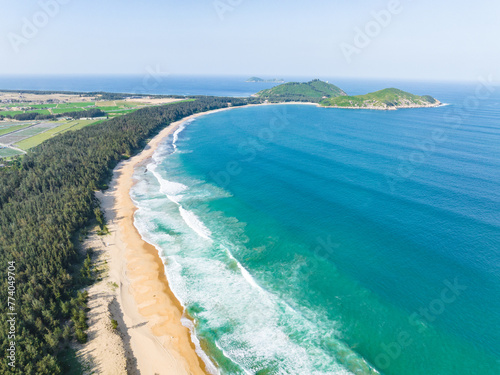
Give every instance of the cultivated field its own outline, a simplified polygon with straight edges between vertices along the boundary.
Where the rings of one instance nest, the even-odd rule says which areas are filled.
[[[58,115],[71,112],[82,112],[93,108],[97,108],[104,112],[110,118],[127,114],[142,108],[154,105],[163,105],[183,100],[169,98],[161,99],[149,98],[131,99],[111,101],[99,100],[99,97],[81,97],[77,95],[49,94],[21,94],[0,92],[0,116],[5,116],[4,120],[0,120],[0,158],[11,157],[22,153],[38,145],[44,141],[67,131],[74,131],[103,120],[98,118],[90,120],[68,119],[61,119],[51,120],[37,119],[29,121],[17,121],[6,116],[14,116],[25,113],[37,113],[41,115]],[[83,112],[81,117],[86,117]],[[79,117],[74,115],[71,117]]]
[[[25,139],[16,143],[17,147],[23,150],[27,150],[38,145],[48,139],[54,136],[65,133],[64,132],[77,130],[89,125],[94,124],[100,120],[76,120],[74,121],[65,122],[59,123],[53,123],[59,126],[57,126],[50,128],[43,132],[31,137]]]
[[[15,150],[8,148],[4,148],[0,147],[0,159],[3,158],[7,158],[19,155],[23,154],[22,153],[16,150]]]

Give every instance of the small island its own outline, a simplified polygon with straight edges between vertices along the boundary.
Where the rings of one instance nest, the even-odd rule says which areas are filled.
[[[305,83],[295,82],[291,82],[258,92],[254,97],[260,98],[272,103],[281,102],[302,102],[315,103],[323,107],[354,109],[393,110],[403,108],[411,108],[434,107],[440,106],[443,103],[429,95],[418,96],[395,88],[389,88],[370,93],[363,95],[350,96],[343,90],[332,84],[317,79]]]
[[[283,83],[286,81],[283,79],[275,79],[277,78],[271,79],[265,79],[257,77],[252,77],[248,79],[247,78],[246,82],[255,83]]]
[[[338,97],[325,99],[320,102],[320,106],[339,108],[362,109],[395,110],[401,108],[409,108],[436,107],[442,104],[441,102],[429,95],[419,96],[394,88],[389,88],[363,95]]]

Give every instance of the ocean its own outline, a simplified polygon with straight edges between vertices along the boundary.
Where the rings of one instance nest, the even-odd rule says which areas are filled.
[[[375,374],[422,375],[500,374],[500,188],[500,90],[474,85],[433,84],[429,93],[448,105],[437,108],[383,111],[327,109],[304,105],[277,105],[241,108],[203,116],[184,125],[159,148],[150,164],[135,171],[138,182],[131,193],[139,209],[134,220],[142,236],[157,247],[163,259],[171,287],[186,309],[185,324],[191,327],[209,368],[217,366],[222,374]]]
[[[180,127],[156,152],[150,163],[136,170],[137,183],[130,194],[138,207],[134,221],[144,239],[155,245],[163,259],[170,286],[186,310],[184,324],[191,328],[198,352],[213,373],[230,374],[275,374],[500,375],[500,138],[500,88],[481,83],[393,82],[329,79],[353,95],[393,86],[418,94],[430,94],[447,105],[441,107],[392,111],[327,109],[304,105],[275,105],[240,108],[203,116]],[[275,84],[244,83],[245,77],[172,77],[157,81],[142,77],[24,78],[0,77],[0,88],[245,96]]]
[[[192,76],[170,75],[164,74],[161,68],[156,66],[146,68],[143,75],[55,75],[34,75],[30,76],[0,75],[0,90],[27,90],[93,92],[99,91],[117,93],[126,93],[168,95],[197,95],[247,97],[261,90],[275,87],[279,83],[265,82],[245,82],[250,76]],[[303,82],[318,78],[337,85],[351,95],[363,94],[389,87],[395,87],[405,90],[414,89],[416,94],[438,94],[443,85],[435,82],[410,82],[398,80],[366,80],[311,76],[307,77],[267,77],[263,78],[284,78],[287,82],[294,81]],[[455,87],[463,89],[464,84],[446,85],[448,89]],[[469,82],[466,86],[471,86]]]
[[[104,91],[102,92],[169,95],[199,95],[247,97],[261,90],[273,87],[277,83],[265,82],[244,82],[250,77],[238,76],[221,77],[217,76],[183,76],[167,75],[163,73],[161,67],[151,67],[146,68],[143,75],[117,75],[111,76],[107,75],[69,76],[14,76],[0,76],[0,89],[19,90],[64,91],[89,92]]]

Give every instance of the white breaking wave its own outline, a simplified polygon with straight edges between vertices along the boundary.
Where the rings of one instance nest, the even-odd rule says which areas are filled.
[[[181,216],[188,226],[199,235],[199,236],[208,240],[212,240],[211,237],[211,232],[203,223],[193,212],[186,210],[179,203],[179,209]]]
[[[194,325],[192,321],[184,316],[181,319],[182,325],[189,329],[191,335],[191,339],[195,346],[195,351],[205,364],[206,365],[206,369],[210,374],[215,375],[219,375],[220,371],[217,368],[213,363],[209,357],[203,350],[201,347],[200,341],[196,335],[196,330]]]
[[[181,124],[180,125],[178,129],[173,133],[173,138],[172,145],[174,149],[174,152],[177,151],[177,143],[179,134],[186,128],[186,126],[190,124],[195,121],[195,119],[191,119],[191,120],[186,121]]]
[[[251,275],[246,269],[232,254],[228,249],[224,247],[228,256],[236,263],[242,275],[247,282],[253,287],[260,290],[260,291],[264,292],[264,291],[255,281]]]
[[[155,176],[160,185],[160,191],[164,194],[168,196],[176,196],[188,189],[188,187],[181,183],[170,181],[162,177],[157,171],[158,164],[154,163],[150,163],[147,167],[150,172]]]
[[[196,314],[202,319],[206,320],[209,327],[200,326],[200,333],[207,329],[217,329],[232,326],[235,330],[220,334],[215,344],[226,356],[247,374],[253,374],[263,366],[280,363],[277,374],[287,374],[342,375],[351,373],[331,358],[319,347],[303,346],[291,340],[287,327],[302,327],[307,331],[313,332],[317,327],[277,296],[260,287],[244,266],[234,257],[228,247],[214,242],[213,237],[218,240],[219,229],[226,233],[223,229],[216,225],[217,231],[215,235],[195,213],[184,208],[181,203],[184,196],[188,197],[189,187],[181,183],[170,181],[163,177],[165,172],[158,169],[166,156],[164,150],[159,150],[148,169],[160,185],[160,192],[167,200],[157,195],[155,200],[137,202],[138,214],[135,224],[142,236],[156,247],[165,266],[167,278],[172,290],[183,306],[194,304],[201,305],[204,309]],[[188,328],[197,353],[206,365],[208,372],[214,375],[221,374],[210,358],[203,350],[197,336],[195,324],[185,316],[181,323]],[[183,234],[183,236],[155,233],[158,220],[165,226]],[[328,371],[317,370],[314,365],[314,361],[331,362]],[[188,125],[184,124],[173,134],[172,145],[175,153],[177,149],[178,134]],[[227,260],[216,259],[223,251],[229,259],[237,265],[238,271],[234,268],[228,267]],[[165,213],[175,212],[175,208],[168,201],[173,202],[178,208],[180,216]],[[334,333],[334,327],[330,326],[329,332]],[[211,242],[198,240],[200,237]],[[169,256],[163,253],[167,248]]]
[[[160,184],[160,190],[169,200],[178,205],[180,215],[188,226],[201,237],[208,240],[211,240],[211,232],[193,212],[189,211],[182,207],[181,202],[183,196],[181,193],[186,191],[189,188],[184,184],[167,180],[162,177],[157,171],[157,164],[150,164],[148,167],[151,172]]]
[[[181,203],[183,197],[182,193],[188,190],[187,186],[181,183],[170,181],[162,177],[162,175],[156,170],[163,159],[159,156],[163,153],[160,151],[154,153],[153,158],[154,162],[147,166],[148,170],[152,173],[160,185],[160,192],[164,194],[167,198],[178,206],[179,212],[184,221],[187,225],[190,228],[201,237],[208,240],[211,240],[211,232],[196,215],[196,214],[184,208]],[[174,149],[173,153],[177,152],[177,148],[176,143],[178,140],[179,133],[183,131],[185,127],[195,120],[190,120],[181,124],[177,130],[173,133],[172,144]]]

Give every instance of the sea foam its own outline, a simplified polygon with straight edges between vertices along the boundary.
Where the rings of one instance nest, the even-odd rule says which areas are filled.
[[[135,222],[141,235],[155,246],[164,262],[167,278],[172,290],[183,306],[201,306],[201,311],[191,314],[195,323],[184,317],[182,323],[189,329],[198,354],[205,363],[210,373],[217,374],[218,370],[209,356],[202,350],[198,337],[209,340],[213,332],[220,332],[214,343],[224,356],[241,369],[241,373],[251,374],[262,370],[271,369],[277,374],[350,374],[347,370],[318,345],[314,343],[314,337],[303,337],[310,344],[290,338],[300,332],[314,332],[319,328],[280,298],[264,289],[232,253],[238,252],[238,245],[226,236],[240,231],[232,228],[241,225],[236,221],[222,218],[212,211],[203,212],[203,219],[185,207],[190,207],[189,200],[193,199],[200,204],[205,199],[213,199],[213,194],[223,196],[228,194],[216,190],[213,186],[202,181],[196,187],[173,181],[163,164],[167,159],[171,161],[176,149],[170,153],[166,144],[146,168],[157,184],[160,195],[154,193],[155,199],[136,199],[138,209]],[[353,356],[357,355],[335,339],[338,350]],[[170,227],[177,235],[166,235],[160,227]],[[172,137],[173,144],[178,142],[179,129]],[[328,331],[330,336],[336,329],[329,324]],[[314,362],[323,363],[321,371]],[[141,177],[146,179],[144,172]]]

